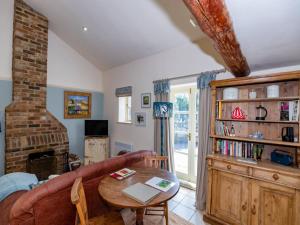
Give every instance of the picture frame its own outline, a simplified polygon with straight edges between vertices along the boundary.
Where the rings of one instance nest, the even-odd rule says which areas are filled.
[[[136,126],[140,126],[145,127],[146,125],[146,113],[144,112],[137,112],[139,113],[135,113],[135,124]]]
[[[92,97],[91,93],[81,92],[65,91],[64,94],[64,118],[67,119],[87,119],[91,118],[91,111]]]
[[[141,96],[141,108],[151,108],[151,93],[142,93]]]

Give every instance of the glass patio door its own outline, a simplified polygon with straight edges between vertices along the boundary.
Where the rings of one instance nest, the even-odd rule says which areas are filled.
[[[196,182],[197,170],[198,141],[198,99],[199,95],[195,84],[190,85],[178,86],[171,86],[171,100],[174,105],[174,114],[172,120],[172,128],[173,142],[174,158],[175,170],[178,177],[183,180],[194,183]]]

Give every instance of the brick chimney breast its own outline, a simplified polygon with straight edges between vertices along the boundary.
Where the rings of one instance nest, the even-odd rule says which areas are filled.
[[[47,86],[47,68],[48,34],[48,19],[44,16],[37,12],[21,0],[15,0],[13,43],[13,66],[12,70],[13,90],[13,101],[6,109],[5,115],[6,117],[6,130],[5,169],[6,173],[23,171],[21,172],[26,172],[26,164],[29,154],[37,152],[44,152],[51,148],[55,151],[55,155],[58,163],[57,170],[60,174],[63,170],[63,155],[69,151],[69,143],[67,130],[46,108]]]

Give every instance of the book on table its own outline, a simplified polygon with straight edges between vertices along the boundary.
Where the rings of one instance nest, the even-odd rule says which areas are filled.
[[[130,198],[131,198],[144,205],[145,205],[148,203],[161,193],[160,191],[156,189],[149,186],[145,185],[141,183],[137,183],[135,184],[130,186],[122,190],[122,194],[123,193]]]
[[[147,181],[146,182],[145,184],[155,188],[164,192],[166,192],[172,188],[175,184],[174,182],[164,179],[158,177],[154,177],[149,180]]]
[[[136,172],[137,171],[126,168],[124,168],[120,170],[110,174],[110,176],[118,180],[122,180],[126,178],[135,174]]]

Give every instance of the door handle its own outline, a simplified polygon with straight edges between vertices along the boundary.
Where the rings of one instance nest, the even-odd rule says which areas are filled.
[[[191,141],[191,133],[189,133],[188,136],[189,141]]]

